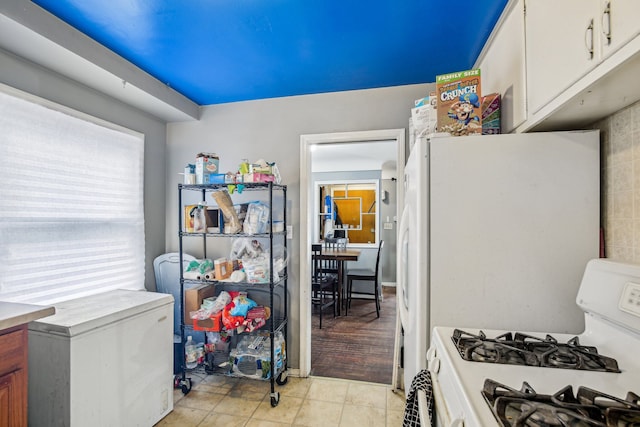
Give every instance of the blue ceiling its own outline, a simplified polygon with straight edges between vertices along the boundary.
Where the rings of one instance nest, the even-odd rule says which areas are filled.
[[[205,105],[288,96],[434,82],[436,75],[471,68],[506,4],[507,0],[243,0],[32,0],[38,5],[79,30],[198,104]]]

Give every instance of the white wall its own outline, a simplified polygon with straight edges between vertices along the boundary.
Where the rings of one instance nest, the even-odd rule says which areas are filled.
[[[178,250],[177,223],[177,185],[185,165],[193,162],[196,154],[203,151],[216,152],[220,157],[220,168],[222,172],[235,171],[243,157],[253,161],[260,158],[277,162],[284,184],[288,185],[287,217],[294,230],[294,238],[289,243],[290,260],[289,265],[290,320],[288,350],[290,367],[295,368],[299,367],[299,297],[298,286],[307,286],[307,282],[298,277],[300,264],[298,235],[301,223],[307,220],[299,217],[299,183],[300,135],[305,134],[407,128],[411,109],[414,105],[414,100],[426,96],[432,85],[422,84],[367,90],[340,92],[215,105],[204,107],[199,122],[168,123],[167,131],[166,232],[167,252]]]
[[[145,135],[144,189],[146,257],[145,280],[147,289],[155,290],[155,283],[152,263],[155,257],[164,252],[165,214],[165,159],[166,127],[164,122],[149,115],[64,77],[0,49],[0,83],[4,84],[122,126],[138,131]],[[100,161],[100,159],[87,159],[87,163]]]

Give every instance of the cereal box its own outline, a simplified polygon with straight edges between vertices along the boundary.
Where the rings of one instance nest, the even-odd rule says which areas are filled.
[[[437,120],[438,132],[447,133],[457,136],[482,133],[481,94],[481,79],[480,68],[436,76],[437,110]]]
[[[497,93],[493,93],[482,97],[482,135],[493,134],[501,134],[501,114],[500,106],[501,96]]]

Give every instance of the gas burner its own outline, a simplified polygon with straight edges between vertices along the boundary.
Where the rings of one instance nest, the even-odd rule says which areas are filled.
[[[478,336],[455,328],[452,339],[462,358],[470,361],[548,367],[608,372],[620,372],[616,360],[605,356],[599,355],[595,347],[580,345],[578,337],[574,337],[566,343],[559,343],[552,335],[547,335],[544,339],[517,332],[514,334],[507,332],[495,338],[487,338],[483,331],[479,331]]]
[[[483,331],[479,331],[478,336],[464,331],[455,329],[452,338],[463,359],[468,360],[482,362],[524,365],[539,366],[539,362],[537,358],[534,354],[519,346],[519,343],[514,341],[513,336],[510,332],[501,335],[493,339],[487,338]]]
[[[585,387],[579,387],[575,396],[572,387],[568,386],[552,395],[537,394],[529,384],[524,382],[520,390],[516,390],[487,378],[484,384],[482,394],[500,425],[504,427],[571,426],[596,426],[600,427],[619,426],[640,426],[640,405],[639,396],[629,391],[626,400],[616,398]]]
[[[544,340],[539,338],[521,333],[516,333],[514,339],[524,347],[536,354],[540,360],[541,366],[571,369],[578,369],[595,371],[616,372],[620,372],[616,360],[602,355],[599,355],[595,347],[580,345],[578,337],[574,337],[565,343],[558,343],[556,339],[548,334]]]

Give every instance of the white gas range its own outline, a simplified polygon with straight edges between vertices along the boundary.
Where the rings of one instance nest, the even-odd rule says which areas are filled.
[[[486,330],[482,331],[472,328],[435,327],[427,357],[433,386],[433,396],[435,400],[434,425],[463,427],[486,426],[611,426],[640,426],[640,344],[640,266],[618,263],[600,259],[589,261],[576,300],[578,305],[585,313],[585,331],[576,338],[567,334],[549,334],[554,338],[548,338],[546,333],[524,332],[516,338],[515,331]],[[620,399],[619,403],[608,397],[597,397],[598,406],[592,401],[587,403],[584,396],[592,394],[586,388]],[[605,416],[605,406],[623,407],[622,412],[610,409]],[[549,419],[559,414],[563,421]],[[422,426],[429,426],[429,420],[421,420]],[[523,307],[523,315],[534,315],[528,312]],[[620,421],[617,417],[628,417],[627,421]],[[587,408],[577,408],[578,402]],[[573,419],[575,411],[580,415]],[[557,409],[558,401],[563,408]]]

